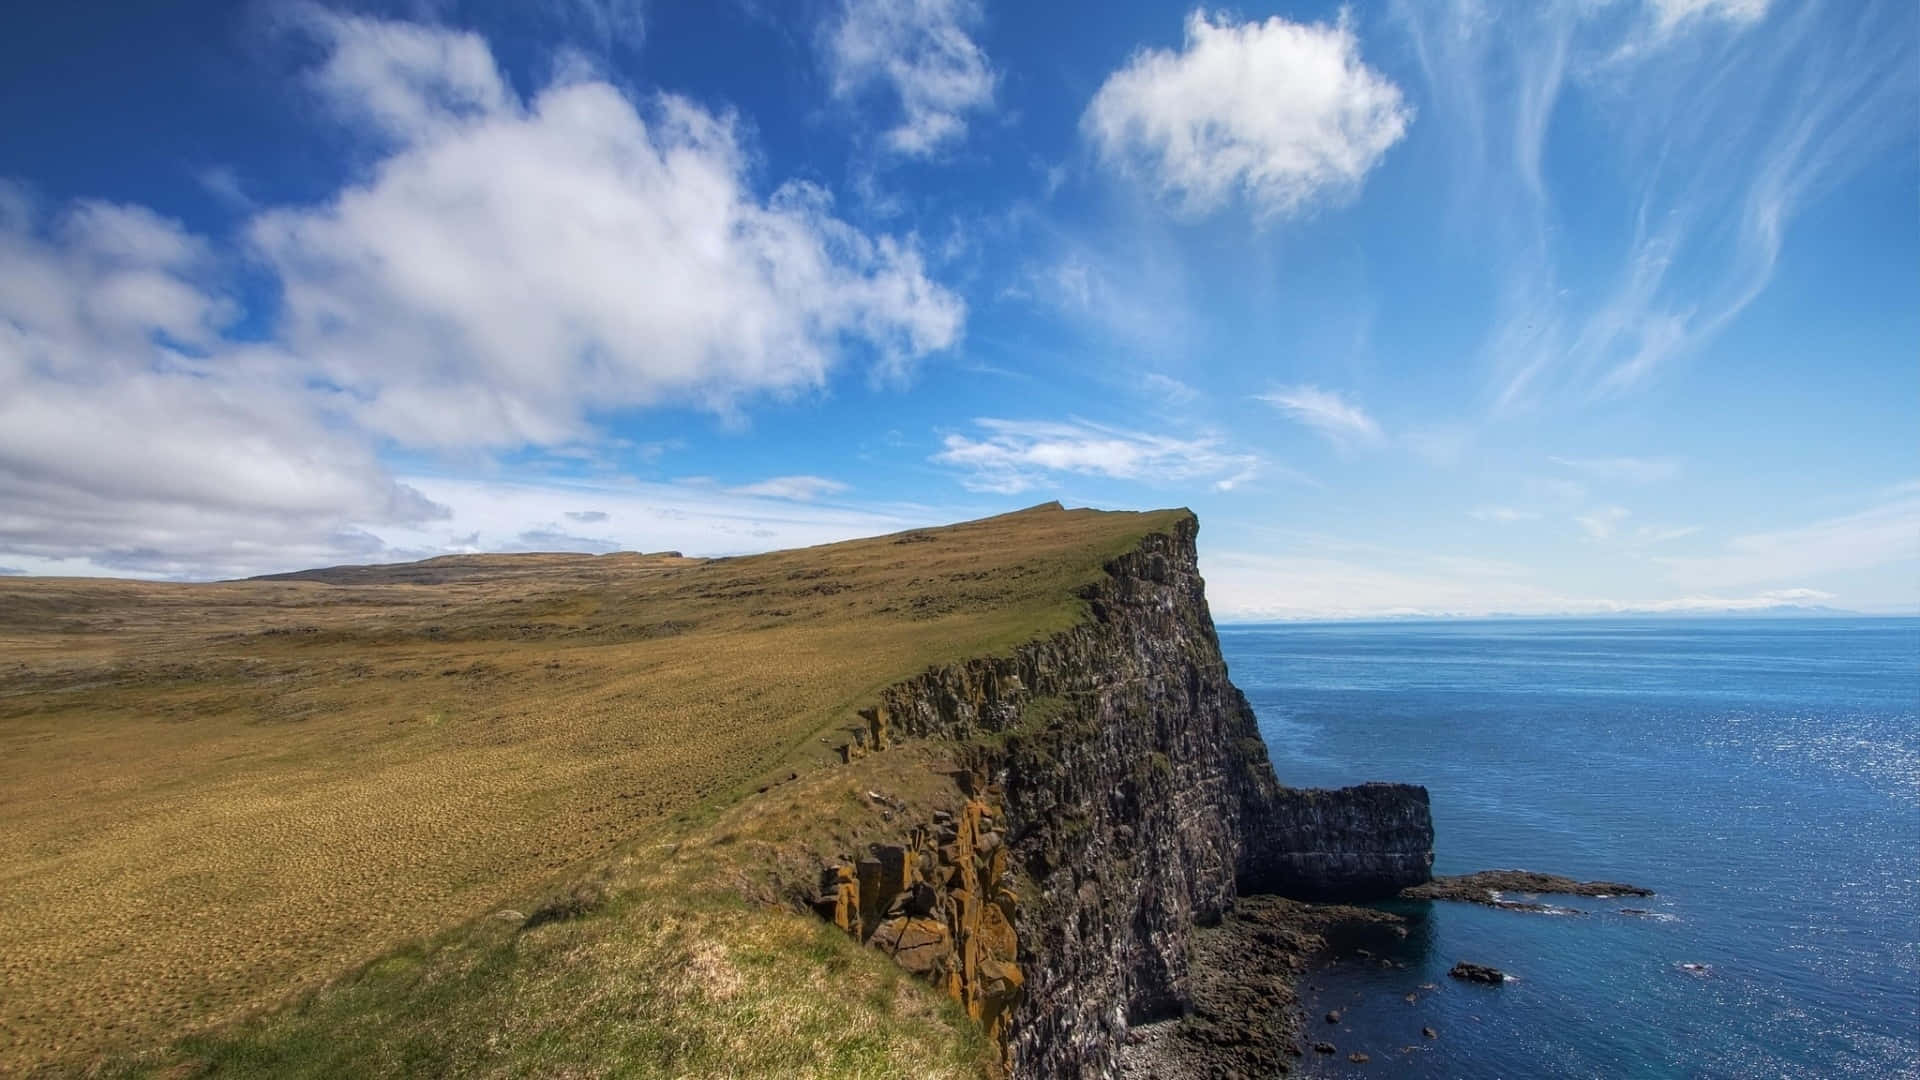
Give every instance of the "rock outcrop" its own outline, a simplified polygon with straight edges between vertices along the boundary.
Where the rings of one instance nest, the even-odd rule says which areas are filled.
[[[1427,790],[1407,784],[1370,783],[1336,790],[1290,790],[1282,792],[1262,821],[1263,832],[1251,841],[1255,856],[1242,883],[1243,891],[1279,893],[1295,897],[1332,900],[1378,898],[1430,880],[1434,838]]]
[[[855,864],[836,864],[825,869],[816,910],[840,929],[887,954],[907,970],[928,979],[961,1004],[989,1037],[1004,1047],[1008,1021],[1024,996],[1024,976],[1019,964],[1019,943],[1014,927],[1019,897],[1012,884],[1007,851],[991,799],[1000,792],[975,773],[964,773],[960,780],[968,799],[958,814],[940,812],[928,826],[915,828],[905,844],[879,847]]]
[[[1530,911],[1564,911],[1568,910],[1528,901],[1518,901],[1507,898],[1506,893],[1529,895],[1548,894],[1603,898],[1623,896],[1644,897],[1655,895],[1652,890],[1637,885],[1604,881],[1583,882],[1563,876],[1511,869],[1482,871],[1470,874],[1435,878],[1425,883],[1401,889],[1399,897],[1409,900],[1446,900],[1475,903],[1504,909]],[[1640,909],[1622,909],[1627,912],[1636,912]]]
[[[1430,879],[1432,834],[1425,789],[1380,783],[1335,791],[1294,791],[1279,785],[1246,698],[1229,681],[1198,573],[1195,518],[1187,514],[1169,531],[1150,533],[1081,591],[1087,614],[1076,626],[1005,656],[939,667],[883,691],[841,751],[848,762],[907,737],[950,740],[978,790],[950,829],[935,824],[867,862],[828,868],[819,904],[822,915],[943,985],[1001,1039],[1009,1069],[1023,1076],[1110,1076],[1130,1026],[1182,1015],[1190,1003],[1194,930],[1220,921],[1242,892],[1353,899],[1384,896]]]

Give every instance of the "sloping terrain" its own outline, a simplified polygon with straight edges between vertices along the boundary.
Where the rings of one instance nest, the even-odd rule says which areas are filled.
[[[936,1000],[799,916],[738,918],[745,905],[696,890],[723,868],[726,831],[683,843],[746,793],[791,775],[810,781],[874,693],[935,663],[997,653],[1068,626],[1083,614],[1075,590],[1172,514],[1106,514],[1047,507],[964,525],[750,558],[703,561],[668,556],[488,556],[380,570],[341,567],[321,578],[192,585],[56,580],[0,580],[0,1071],[74,1067],[248,1015],[385,956],[279,1029],[271,1019],[244,1039],[198,1043],[224,1069],[325,1072],[345,1046],[363,1070],[470,1071],[418,1011],[463,978],[529,995],[466,1010],[476,1043],[526,1025],[501,1071],[581,1072],[594,1051],[554,1034],[582,1010],[624,1009],[626,1043],[593,1059],[649,1073],[732,1059],[744,1072],[826,1070],[818,1075],[928,1074],[934,1061],[970,1060],[964,1027],[934,1016]],[[483,919],[591,865],[602,877],[586,910],[613,894],[654,920]],[[633,962],[540,964],[538,986],[500,976],[542,949],[619,950]],[[809,977],[864,965],[858,1001],[812,995],[817,1014],[795,1004]],[[863,809],[853,788],[799,801],[831,832],[839,809]],[[705,1005],[676,1012],[653,985],[666,972]],[[359,1037],[311,1020],[352,1000]],[[939,763],[889,760],[904,791]],[[797,952],[819,957],[809,974],[778,961]],[[566,970],[625,973],[568,983]],[[896,1024],[916,1025],[917,1040],[885,1036]]]

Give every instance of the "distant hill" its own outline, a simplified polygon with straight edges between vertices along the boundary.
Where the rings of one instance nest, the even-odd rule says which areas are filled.
[[[549,576],[573,576],[582,571],[615,571],[659,568],[699,562],[674,551],[651,553],[624,551],[598,555],[564,552],[457,554],[404,563],[336,566],[252,577],[247,581],[303,581],[339,585],[380,585],[403,584],[430,585]]]

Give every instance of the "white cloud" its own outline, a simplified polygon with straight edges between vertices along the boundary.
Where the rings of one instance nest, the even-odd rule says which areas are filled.
[[[1636,546],[1652,546],[1694,535],[1701,531],[1700,526],[1650,526],[1645,525],[1637,527],[1631,538]]]
[[[1096,476],[1161,485],[1208,481],[1219,491],[1231,490],[1249,480],[1260,465],[1255,456],[1227,451],[1218,439],[1209,436],[1187,439],[1135,432],[1079,421],[1054,422],[980,419],[975,423],[986,433],[980,439],[952,433],[944,438],[944,449],[931,460],[962,471],[961,483],[971,490],[1012,494],[1047,484],[1055,474]]]
[[[982,18],[978,0],[844,0],[835,21],[824,34],[824,57],[836,99],[853,100],[874,84],[884,85],[898,100],[901,120],[883,135],[888,148],[901,155],[926,157],[965,137],[967,114],[991,106],[997,79],[986,55],[969,34]]]
[[[1376,421],[1359,405],[1349,401],[1337,392],[1324,390],[1311,384],[1278,388],[1257,397],[1286,413],[1290,418],[1314,428],[1337,444],[1343,446],[1355,443],[1374,444],[1383,441],[1384,435]]]
[[[0,181],[0,551],[12,566],[208,577],[349,560],[392,550],[391,530],[444,518],[447,508],[387,472],[374,448],[461,451],[605,445],[594,423],[604,413],[671,402],[732,414],[755,395],[806,392],[860,353],[888,373],[959,339],[963,304],[928,278],[912,241],[866,234],[835,217],[823,190],[795,182],[760,196],[750,183],[750,155],[731,119],[670,95],[637,104],[581,67],[526,101],[503,79],[485,42],[471,34],[297,7],[282,16],[322,48],[310,85],[355,131],[376,133],[361,180],[319,205],[261,210],[244,228],[250,254],[279,287],[281,318],[265,341],[228,336],[242,312],[221,283],[234,270],[203,239],[143,208],[82,201],[51,214],[22,189]]]
[[[1631,514],[1627,509],[1617,506],[1601,506],[1576,516],[1575,520],[1592,540],[1610,540],[1618,527]]]
[[[1733,538],[1719,551],[1699,557],[1659,557],[1671,579],[1687,588],[1708,589],[1788,582],[1796,584],[1828,575],[1920,561],[1920,498],[1907,494],[1857,512],[1783,530],[1747,534]]]
[[[1750,24],[1764,18],[1769,6],[1769,0],[1647,0],[1660,33],[1666,33],[1692,20],[1720,19],[1733,24]]]
[[[381,534],[393,549],[436,549],[448,545],[448,534],[473,535],[472,549],[501,551],[543,535],[537,523],[561,520],[566,510],[586,501],[608,515],[590,537],[574,537],[596,546],[646,551],[677,550],[692,556],[720,556],[813,545],[943,523],[943,512],[922,507],[876,509],[823,505],[718,490],[694,484],[641,483],[621,484],[538,484],[410,477],[409,482],[449,509],[449,519],[433,528],[392,529]],[[548,538],[560,542],[568,531],[555,529]]]
[[[1796,3],[1774,14],[1763,0],[1644,0],[1499,6],[1476,0],[1401,0],[1395,6],[1427,81],[1423,115],[1452,155],[1453,219],[1495,271],[1495,312],[1482,346],[1497,408],[1505,410],[1626,395],[1647,386],[1675,364],[1700,356],[1769,287],[1789,230],[1800,212],[1908,132],[1913,41],[1907,10],[1897,3]],[[1611,264],[1567,252],[1562,220],[1600,221],[1611,210],[1582,203],[1590,188],[1558,185],[1549,152],[1561,98],[1580,93],[1583,108],[1615,117],[1608,145],[1594,145],[1560,165],[1578,174],[1595,155],[1617,158],[1615,169],[1634,180],[1612,226],[1627,242]]]
[[[1190,385],[1182,381],[1160,373],[1148,373],[1141,377],[1141,386],[1145,393],[1167,404],[1175,406],[1189,404],[1200,398],[1200,392]]]
[[[1510,523],[1539,519],[1541,515],[1537,512],[1502,506],[1485,506],[1470,511],[1470,516],[1477,520]]]
[[[728,489],[732,494],[802,501],[812,500],[822,496],[838,494],[848,491],[848,485],[831,479],[808,475],[791,475],[770,478],[762,481]]]
[[[1570,458],[1555,456],[1550,461],[1598,480],[1625,482],[1635,484],[1649,484],[1671,479],[1679,472],[1679,465],[1671,461],[1623,456],[1604,458]]]
[[[1103,158],[1137,174],[1184,212],[1205,215],[1240,194],[1262,218],[1296,215],[1315,203],[1349,196],[1406,129],[1412,115],[1397,86],[1362,62],[1351,25],[1297,24],[1278,17],[1243,24],[1196,9],[1187,19],[1185,46],[1179,50],[1142,50],[1104,82],[1082,117],[1082,127]]]
[[[0,184],[0,552],[35,560],[79,558],[127,572],[217,574],[248,565],[263,552],[316,553],[362,544],[358,524],[432,520],[444,510],[386,473],[363,441],[329,423],[308,401],[287,358],[270,347],[227,347],[219,335],[236,311],[213,284],[212,259],[203,243],[180,226],[141,208],[83,201],[49,220],[23,190]]]
[[[732,122],[680,97],[661,96],[642,111],[607,82],[556,83],[525,103],[504,86],[482,42],[467,35],[343,16],[314,15],[314,28],[334,50],[316,84],[348,114],[379,117],[399,144],[368,180],[321,207],[270,211],[251,225],[252,242],[283,280],[289,344],[352,400],[362,422],[382,434],[415,446],[501,446],[562,441],[586,431],[590,411],[678,402],[729,411],[748,395],[819,387],[850,342],[874,351],[892,368],[958,340],[962,302],[926,278],[916,249],[891,237],[870,237],[835,218],[824,190],[794,182],[759,200],[748,186],[746,156]]]

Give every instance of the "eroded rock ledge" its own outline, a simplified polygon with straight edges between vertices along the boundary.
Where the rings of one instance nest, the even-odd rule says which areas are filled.
[[[1019,1076],[1115,1076],[1118,1052],[1132,1027],[1183,1015],[1193,1008],[1196,932],[1225,918],[1242,892],[1353,899],[1384,897],[1430,879],[1433,834],[1424,788],[1379,783],[1334,791],[1295,791],[1279,785],[1246,698],[1229,681],[1197,569],[1195,518],[1187,514],[1169,531],[1149,534],[1081,591],[1088,615],[1076,626],[1006,656],[934,668],[883,691],[841,748],[849,763],[905,737],[951,742],[970,787],[967,811],[950,822],[927,822],[896,844],[826,867],[820,913],[942,985],[1000,1039],[1007,1069]]]

